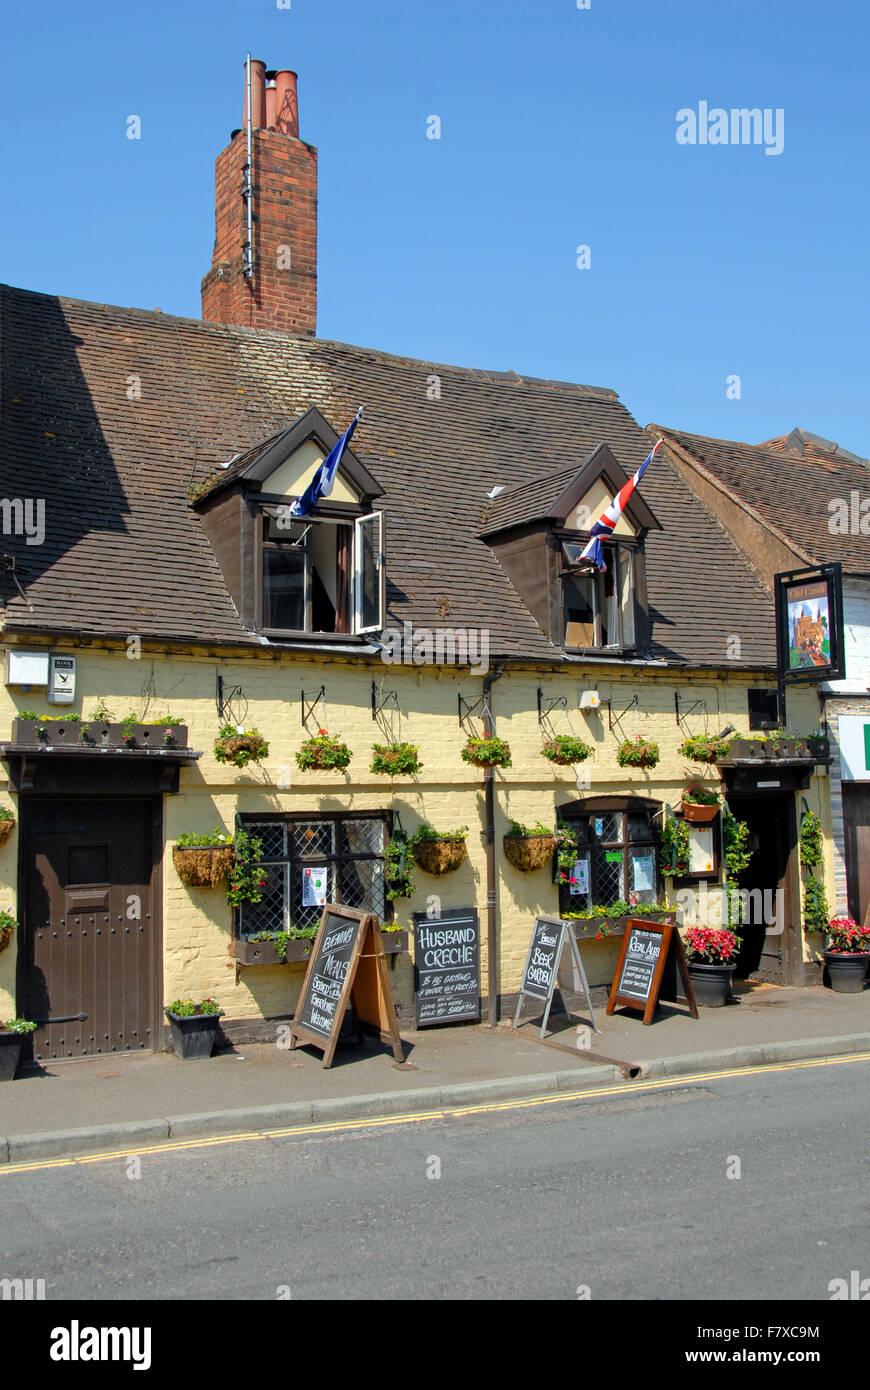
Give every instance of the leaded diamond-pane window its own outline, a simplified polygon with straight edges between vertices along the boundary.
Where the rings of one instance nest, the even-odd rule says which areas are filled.
[[[574,881],[560,887],[560,906],[563,911],[582,911],[595,905],[603,907],[620,900],[631,905],[656,903],[658,884],[656,846],[649,813],[591,812],[572,817],[568,823],[579,830],[579,870],[572,875]]]
[[[384,863],[386,824],[384,816],[336,816],[261,820],[243,818],[243,829],[263,842],[262,863],[267,881],[261,902],[241,904],[240,929],[243,938],[268,932],[284,932],[318,926],[324,902],[337,902],[363,911],[374,912],[382,920],[390,914],[385,892]]]

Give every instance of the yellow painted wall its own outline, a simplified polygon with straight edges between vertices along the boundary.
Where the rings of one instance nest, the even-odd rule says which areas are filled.
[[[302,967],[246,967],[237,986],[230,956],[231,914],[222,889],[191,889],[179,882],[170,848],[180,832],[232,828],[235,813],[398,809],[408,833],[424,818],[440,830],[468,825],[468,860],[456,873],[437,879],[418,870],[416,896],[395,903],[402,926],[436,894],[444,908],[476,905],[480,911],[484,989],[487,969],[483,773],[459,758],[466,738],[457,718],[457,694],[473,702],[482,692],[482,678],[451,670],[302,659],[265,651],[233,659],[144,653],[139,660],[126,660],[124,650],[77,649],[78,707],[87,718],[100,697],[119,719],[132,709],[145,719],[171,712],[189,724],[189,745],[204,752],[198,763],[181,768],[179,794],[165,796],[166,845],[163,868],[164,997],[214,995],[232,1017],[291,1012],[303,978]],[[506,862],[500,842],[511,821],[554,823],[556,807],[579,796],[631,792],[676,804],[687,780],[715,774],[681,758],[677,750],[684,734],[674,719],[674,690],[688,703],[706,699],[708,729],[748,729],[746,689],[761,680],[675,677],[667,673],[599,666],[546,675],[513,669],[492,686],[497,732],[512,745],[513,767],[496,771],[496,857],[500,927],[500,989],[507,994],[517,989],[535,914],[558,914],[558,892],[547,869],[524,875]],[[225,691],[240,684],[247,702],[246,726],[256,725],[271,744],[268,759],[240,770],[217,763],[212,751],[219,724],[215,702],[216,672],[223,674]],[[310,722],[311,733],[321,724],[347,741],[355,755],[347,772],[301,773],[293,758],[305,734],[301,722],[301,691],[310,701],[323,683],[327,701]],[[593,758],[577,770],[555,767],[541,756],[536,693],[540,684],[546,699],[565,695],[568,709],[550,716],[554,732],[575,732],[596,747]],[[371,745],[391,736],[419,744],[423,767],[418,780],[378,778],[368,771]],[[640,733],[659,742],[662,762],[651,772],[619,768],[615,756],[619,740]],[[619,942],[584,943],[582,949],[591,985],[610,983]],[[17,709],[60,712],[37,694],[0,688],[0,732],[6,733]],[[789,693],[789,724],[798,731],[817,727],[819,705],[814,691],[797,689]],[[0,906],[16,905],[17,832],[0,851]],[[0,1019],[13,1014],[17,940],[0,957]],[[385,712],[389,733],[371,719],[371,679],[383,694],[396,690],[401,713]],[[412,1003],[412,966],[405,955],[390,974],[397,1002]],[[826,778],[815,778],[807,797],[831,837]],[[587,715],[578,711],[579,692],[593,687],[609,702],[615,730],[608,730],[608,707]],[[0,801],[15,805],[6,781],[7,765],[0,761]],[[689,732],[704,732],[705,715],[696,713],[687,720]],[[831,902],[833,875],[830,852],[826,867]],[[639,710],[628,708],[637,694]]]
[[[263,482],[263,491],[284,496],[299,496],[310,483],[317,467],[322,463],[325,455],[312,439],[302,445]],[[349,485],[339,470],[335,478],[330,500],[358,504],[359,496]]]

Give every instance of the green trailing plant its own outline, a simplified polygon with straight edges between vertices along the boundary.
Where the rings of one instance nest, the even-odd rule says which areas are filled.
[[[230,843],[232,837],[218,827],[213,832],[198,834],[187,832],[179,835],[175,843],[178,848],[200,847],[209,848],[222,847]]]
[[[0,806],[0,821],[13,821],[14,823],[15,818],[14,814],[9,807]]]
[[[689,825],[685,821],[669,816],[663,821],[660,832],[660,849],[663,875],[671,877],[687,874],[689,867],[689,852],[690,836]]]
[[[9,943],[13,933],[17,926],[17,921],[11,905],[6,910],[0,911],[0,953],[4,950]]]
[[[372,773],[393,776],[411,776],[417,773],[423,765],[419,758],[419,747],[406,742],[392,742],[385,745],[374,745],[372,751],[373,755],[370,769]]]
[[[282,962],[286,962],[286,956],[288,943],[298,940],[312,940],[317,936],[318,925],[307,927],[292,927],[289,931],[273,932],[265,931],[245,938],[247,942],[270,943]]]
[[[728,756],[730,747],[730,739],[711,735],[689,736],[681,743],[679,751],[681,755],[695,761],[707,764],[713,763]]]
[[[755,851],[748,846],[750,835],[750,829],[747,823],[738,819],[731,812],[726,812],[722,819],[725,863],[728,881],[739,881],[740,876],[748,866]]]
[[[638,736],[634,739],[622,741],[617,750],[616,759],[619,766],[626,767],[655,768],[660,759],[660,752],[658,744]]]
[[[319,769],[324,770],[346,770],[353,754],[346,744],[340,741],[337,736],[330,735],[325,729],[319,729],[317,735],[306,740],[295,755],[297,766],[304,771]]]
[[[830,917],[829,910],[822,882],[812,874],[807,877],[804,887],[803,909],[804,913],[804,929],[806,933],[824,933],[828,931]]]
[[[461,759],[478,767],[495,766],[506,768],[512,766],[510,745],[494,734],[489,736],[470,736],[461,752]]]
[[[556,859],[558,880],[561,884],[570,882],[572,872],[580,855],[579,831],[570,827],[561,821],[556,827],[554,834],[556,842]]]
[[[221,726],[219,735],[214,745],[214,756],[218,762],[231,764],[242,769],[251,761],[259,761],[268,756],[270,746],[256,728],[246,729],[227,723]]]
[[[385,853],[385,866],[386,898],[391,901],[412,896],[416,887],[411,867],[413,860],[409,835],[400,829],[395,829],[391,837]]]
[[[7,1030],[16,1033],[23,1034],[32,1033],[38,1026],[36,1022],[21,1018],[15,1018],[4,1022],[3,1027]]]
[[[571,765],[582,762],[589,758],[594,751],[593,747],[582,740],[572,735],[559,734],[555,735],[544,743],[541,752],[543,757],[558,765]]]
[[[210,997],[197,1002],[190,999],[183,1000],[178,999],[165,1006],[165,1010],[180,1017],[189,1017],[207,1015],[221,1015],[223,1011],[217,1001]]]
[[[40,718],[39,714],[35,711],[29,710],[22,710],[17,713],[17,718],[24,721],[38,721]]]
[[[243,830],[237,830],[233,839],[234,859],[228,878],[227,901],[232,907],[237,907],[243,902],[257,903],[261,901],[267,880],[266,872],[259,862],[262,855],[262,843],[260,839]]]
[[[98,702],[94,709],[89,716],[90,722],[100,722],[109,723],[113,722],[114,717],[111,711],[106,705],[103,699],[99,698]]]
[[[810,871],[822,863],[822,837],[821,824],[818,816],[814,812],[807,810],[801,815],[799,839],[801,865]]]
[[[554,836],[555,832],[550,828],[538,822],[533,826],[526,826],[512,820],[510,823],[509,834],[515,836],[526,838],[539,837],[549,837]]]
[[[638,904],[632,905],[622,900],[617,900],[608,905],[602,905],[596,904],[586,909],[568,911],[561,913],[561,918],[568,919],[606,918],[610,919],[628,916],[652,916],[667,913],[673,914],[676,909],[661,906],[656,904]]]

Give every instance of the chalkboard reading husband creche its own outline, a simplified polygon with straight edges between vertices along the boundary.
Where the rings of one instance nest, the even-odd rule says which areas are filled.
[[[478,1021],[480,1016],[479,949],[479,926],[477,909],[449,909],[433,919],[422,913],[414,913],[414,967],[416,1023],[418,1027],[461,1021]]]

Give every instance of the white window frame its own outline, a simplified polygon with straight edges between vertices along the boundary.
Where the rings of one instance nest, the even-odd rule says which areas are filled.
[[[381,631],[384,625],[385,607],[384,523],[384,512],[371,512],[354,520],[353,555],[353,619],[352,630],[353,634]],[[363,597],[363,583],[362,562],[364,550],[362,527],[373,523],[377,524],[377,551],[378,621],[373,624],[363,625],[362,617]]]

